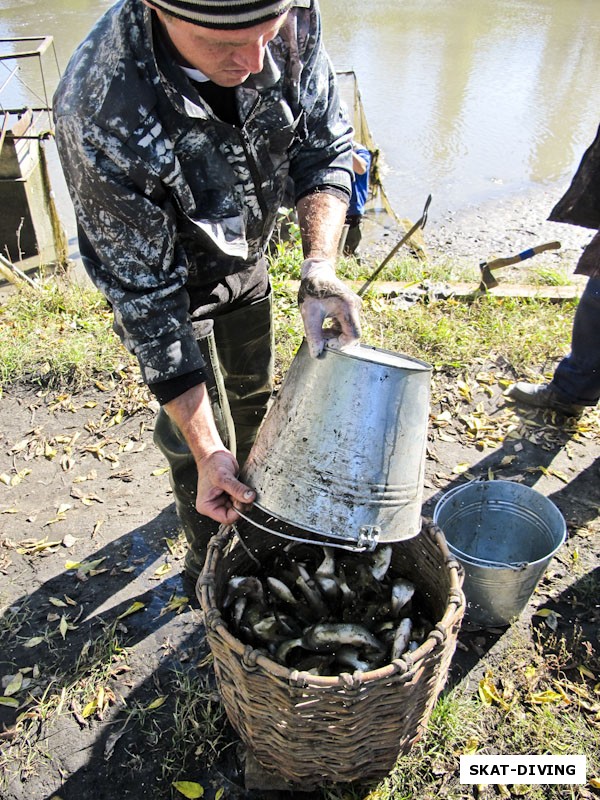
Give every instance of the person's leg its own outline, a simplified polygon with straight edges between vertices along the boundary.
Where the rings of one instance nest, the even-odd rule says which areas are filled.
[[[600,398],[600,279],[590,278],[585,288],[576,310],[573,325],[570,354],[561,360],[555,371],[552,381],[548,384],[534,384],[520,381],[509,388],[507,394],[516,401],[537,407],[556,410],[569,415],[580,415],[586,407],[594,406]]]
[[[590,278],[578,304],[574,318],[570,354],[559,363],[549,387],[571,402],[586,406],[595,405],[600,398],[600,279]]]
[[[343,249],[343,254],[347,256],[352,255],[358,256],[359,252],[359,246],[362,238],[361,221],[362,217],[358,215],[355,215],[347,217],[346,221],[349,227],[346,236]]]
[[[274,346],[272,322],[271,293],[267,297],[228,314],[216,318],[214,322],[214,335],[219,357],[219,363],[227,395],[228,404],[234,424],[237,447],[236,457],[241,468],[246,460],[261,422],[266,412],[273,385],[273,356]]]
[[[236,456],[241,467],[246,458],[266,410],[272,387],[273,375],[273,338],[271,316],[271,295],[252,304],[216,318],[211,332],[198,341],[210,375],[207,385],[218,429],[224,443]],[[195,462],[179,429],[161,408],[155,428],[154,440],[165,456],[170,466],[170,479],[178,515],[189,546],[185,564],[186,573],[194,579],[203,568],[208,540],[218,529],[220,524],[196,512],[197,474]]]
[[[195,461],[181,432],[162,407],[154,428],[154,441],[166,458],[170,468],[169,477],[179,521],[186,537],[188,548],[185,559],[185,571],[194,580],[203,568],[208,540],[219,529],[219,523],[196,512],[196,502],[198,474]],[[204,360],[207,377],[206,385],[218,431],[225,446],[235,454],[236,447],[234,427],[229,408],[211,323],[207,321],[197,341]]]

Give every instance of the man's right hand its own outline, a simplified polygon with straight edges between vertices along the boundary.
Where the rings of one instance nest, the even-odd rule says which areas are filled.
[[[196,509],[199,513],[209,517],[223,524],[231,524],[240,518],[232,502],[237,501],[239,505],[247,505],[253,502],[255,495],[254,491],[237,479],[239,469],[238,464],[232,453],[226,450],[218,450],[208,455],[197,463],[198,475]]]
[[[205,384],[198,384],[165,405],[165,409],[180,429],[195,459],[198,474],[196,508],[198,512],[224,524],[231,524],[240,518],[233,505],[234,500],[241,506],[251,504],[255,498],[254,491],[237,479],[239,467],[235,457],[224,445],[218,433]]]

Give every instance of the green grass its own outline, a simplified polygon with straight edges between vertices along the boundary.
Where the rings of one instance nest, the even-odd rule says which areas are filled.
[[[546,372],[568,348],[575,301],[556,302],[530,299],[501,299],[489,295],[470,303],[463,300],[435,300],[426,296],[409,306],[371,292],[363,300],[363,342],[397,351],[428,361],[438,367],[468,364],[484,356],[494,359],[500,357],[510,362],[515,370]],[[96,290],[74,285],[61,287],[49,277],[40,291],[25,289],[12,295],[2,304],[0,330],[0,388],[17,381],[54,388],[80,389],[95,378],[114,374],[134,360],[126,352],[112,331],[112,314],[106,302]],[[279,244],[272,258],[271,273],[275,299],[275,325],[279,370],[286,368],[299,344],[303,333],[294,289],[290,288],[289,278],[298,279],[301,258],[296,242]],[[386,278],[419,282],[424,274],[424,264],[414,259],[404,259],[394,264]],[[363,280],[371,274],[372,266],[359,265],[355,259],[342,259],[339,272],[344,279]],[[448,276],[453,269],[449,266],[444,274]]]
[[[61,287],[50,278],[45,281],[40,292],[27,288],[11,295],[1,304],[0,343],[0,388],[18,380],[56,388],[63,386],[81,387],[95,375],[113,373],[128,357],[111,329],[112,315],[106,302],[97,291],[75,286]]]

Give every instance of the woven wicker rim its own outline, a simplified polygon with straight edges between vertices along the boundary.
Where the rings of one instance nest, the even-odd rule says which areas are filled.
[[[462,587],[462,570],[459,563],[450,554],[443,532],[435,524],[428,522],[423,526],[426,533],[435,541],[441,552],[449,572],[450,585],[445,613],[423,643],[413,652],[404,654],[383,667],[365,672],[343,673],[337,676],[320,676],[289,669],[269,658],[250,646],[244,644],[230,633],[216,604],[216,586],[215,575],[219,557],[235,533],[235,526],[224,526],[210,541],[204,569],[197,582],[196,591],[204,613],[206,627],[218,634],[229,648],[238,656],[246,669],[253,671],[260,667],[274,677],[287,682],[293,686],[308,686],[325,689],[342,688],[388,679],[399,674],[408,679],[418,670],[420,662],[445,642],[458,614],[466,606]]]

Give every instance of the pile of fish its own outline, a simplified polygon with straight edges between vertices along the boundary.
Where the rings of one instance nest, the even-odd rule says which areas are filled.
[[[408,579],[394,576],[391,569],[392,545],[382,545],[370,554],[356,554],[329,547],[292,542],[262,562],[257,574],[231,577],[226,587],[222,605],[223,616],[233,634],[241,640],[286,667],[322,675],[336,675],[342,672],[369,671],[400,657],[406,651],[415,650],[426,638],[433,626],[418,610],[414,584]]]

